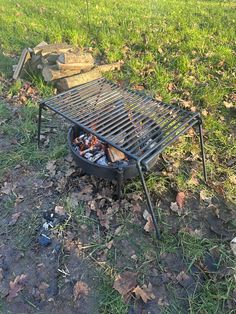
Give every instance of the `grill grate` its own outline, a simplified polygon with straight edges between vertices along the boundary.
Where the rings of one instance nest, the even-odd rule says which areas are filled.
[[[143,173],[143,170],[151,169],[158,155],[181,135],[194,125],[198,123],[204,175],[205,180],[207,180],[202,130],[202,122],[199,113],[193,113],[174,106],[159,102],[147,96],[120,87],[103,78],[82,85],[50,98],[41,102],[39,108],[38,133],[38,145],[40,141],[41,119],[42,109],[46,107],[57,113],[78,126],[84,130],[93,134],[103,141],[111,145],[124,153],[129,157],[136,161],[136,165],[146,197],[147,203],[154,225],[158,239],[160,237],[157,222]],[[118,186],[121,187],[122,170],[118,169]]]
[[[136,92],[121,88],[121,87],[102,78],[72,89],[48,99],[42,102],[42,104],[61,115],[75,124],[77,124],[83,129],[97,136],[100,140],[104,141],[120,150],[133,159],[142,161],[146,168],[150,168],[156,160],[156,156],[167,146],[188,129],[198,122],[199,114],[190,112],[174,106],[165,104],[157,101],[148,96],[144,96]]]

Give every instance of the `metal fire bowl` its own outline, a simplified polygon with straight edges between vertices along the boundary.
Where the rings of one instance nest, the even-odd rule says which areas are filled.
[[[75,125],[70,128],[68,132],[68,142],[69,148],[74,160],[79,167],[84,170],[85,173],[109,180],[114,180],[112,179],[118,180],[118,178],[121,174],[122,173],[123,180],[125,180],[133,178],[139,175],[138,170],[136,166],[136,162],[133,160],[129,160],[129,164],[125,166],[120,167],[115,165],[104,166],[91,162],[85,158],[79,155],[78,154],[74,149],[73,145],[72,144],[74,139],[79,135],[82,130],[79,126]]]

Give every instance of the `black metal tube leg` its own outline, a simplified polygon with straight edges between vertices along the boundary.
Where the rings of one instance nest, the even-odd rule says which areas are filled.
[[[146,195],[147,204],[148,206],[149,212],[151,215],[154,226],[158,240],[160,240],[160,235],[157,223],[157,219],[156,219],[155,215],[151,201],[150,195],[148,190],[146,184],[142,170],[141,166],[139,162],[137,162],[137,166],[139,173],[141,181],[144,191]]]
[[[200,121],[199,126],[199,133],[200,139],[201,153],[203,168],[203,172],[205,181],[207,181],[206,163],[205,156],[204,146],[203,137],[202,127],[202,123]]]
[[[41,123],[42,109],[42,104],[39,104],[39,108],[38,119],[38,147],[40,146],[40,142],[41,128]]]
[[[121,201],[122,194],[123,178],[123,170],[121,169],[119,169],[117,173],[117,200],[118,198],[120,204]]]

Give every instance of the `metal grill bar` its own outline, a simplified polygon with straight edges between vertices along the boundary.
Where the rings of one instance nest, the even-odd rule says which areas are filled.
[[[155,157],[157,151],[152,146],[162,141],[166,141],[170,138],[175,135],[181,125],[185,125],[187,120],[191,122],[194,118],[192,113],[182,109],[153,100],[152,98],[120,87],[104,79],[99,79],[75,88],[46,100],[43,104],[84,129],[84,130],[93,134],[103,141],[115,147],[136,160],[143,160],[143,155],[148,156]],[[141,147],[145,147],[145,154],[142,150]]]
[[[72,111],[73,118],[75,119],[79,118],[79,121],[82,123],[86,120],[82,114],[85,113],[86,116],[88,117],[93,114],[94,110],[96,112],[100,112],[109,105],[113,101],[115,101],[119,99],[119,94],[111,95],[108,93],[105,95],[103,95],[102,99],[100,99],[99,107],[94,99],[89,100],[89,104],[85,103],[82,101],[82,103],[80,107],[75,107],[77,108]],[[106,101],[105,107],[99,108],[105,103]],[[65,112],[66,113],[67,113],[66,109]],[[79,117],[83,116],[82,117],[82,118]],[[97,107],[94,106],[96,106],[97,104]]]
[[[129,127],[125,129],[124,130],[126,136],[129,137],[129,142],[130,144],[130,140],[137,137],[138,133],[137,135],[138,132],[133,132],[133,127],[133,126],[129,124]],[[162,113],[161,118],[163,118],[167,115],[169,115],[169,110],[165,108],[162,108],[164,109],[159,112]],[[151,122],[149,121],[157,122],[156,120],[154,121],[149,119],[145,119],[147,120],[141,125],[144,126]],[[133,119],[132,118],[131,123],[136,123],[140,121],[139,119]],[[115,137],[113,137],[112,140],[115,141],[116,141]],[[133,136],[130,137],[130,135],[133,133]],[[148,112],[146,113],[145,111],[145,114],[148,114]],[[153,111],[150,112],[153,113]],[[157,127],[157,125],[154,126]]]
[[[109,134],[109,139],[110,137],[110,136],[117,132],[117,128],[118,130],[121,126],[120,133],[118,134],[124,133],[124,129],[128,124],[129,126],[131,122],[129,119],[128,122],[124,122],[124,118],[128,119],[128,115],[129,111],[127,109],[120,117],[119,115],[119,119],[114,120],[116,121],[120,121],[116,124],[114,124],[111,118],[110,120],[111,122],[107,124],[107,122],[103,128],[98,130],[98,132],[102,132],[101,131],[105,134],[103,135]],[[144,105],[148,105],[150,104],[150,100],[147,100],[147,101],[142,104]],[[131,110],[134,110],[135,108],[139,108],[141,107],[137,105]],[[140,115],[139,113],[135,113],[136,117],[138,118]],[[152,107],[148,107],[151,108],[148,110],[151,110]],[[112,132],[113,129],[115,129],[116,130]],[[113,127],[110,127],[111,126]]]
[[[102,115],[102,111],[98,111],[100,112],[95,115],[91,114],[90,116],[88,113],[87,117],[91,117],[87,119],[83,119],[80,121],[85,121],[83,122],[87,123],[91,120],[95,118],[99,117],[99,121],[100,119],[100,118]],[[123,101],[125,100],[129,100],[127,98],[123,97]],[[120,98],[116,100],[121,100],[121,98]],[[101,116],[100,114],[101,112]]]
[[[183,118],[176,121],[175,117],[169,121],[167,122],[162,126],[160,126],[163,133],[168,135],[169,136],[168,132],[171,130],[173,130],[173,135],[175,131],[175,129],[174,127],[179,125],[179,123],[183,122],[185,118],[187,116],[186,114]],[[150,146],[155,143],[158,142],[159,142],[160,138],[164,135],[160,134],[160,130],[159,130],[152,134],[152,137],[155,137],[155,139],[149,138],[148,141],[151,141],[147,144]],[[134,146],[135,145],[130,145],[124,147],[131,152],[135,152],[139,147],[143,147],[144,143],[148,140],[143,140],[139,142]],[[173,123],[175,120],[176,122],[175,123],[171,125],[172,121]],[[151,128],[153,129],[149,131],[155,130],[155,128]],[[147,148],[148,147],[145,147],[145,151]],[[131,146],[131,150],[130,148]],[[161,135],[158,135],[159,134]]]

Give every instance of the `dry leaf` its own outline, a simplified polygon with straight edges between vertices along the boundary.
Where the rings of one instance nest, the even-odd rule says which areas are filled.
[[[209,205],[213,204],[212,203],[212,196],[208,197],[210,196],[207,196],[207,192],[205,190],[201,190],[200,193],[200,199],[207,203]]]
[[[50,286],[45,282],[41,282],[38,288],[40,289],[38,290],[45,290]]]
[[[184,281],[189,279],[189,276],[183,271],[182,271],[176,276],[176,280],[179,282]]]
[[[143,217],[146,221],[147,220],[149,219],[147,218],[151,216],[149,212],[145,209],[143,213]]]
[[[208,111],[205,109],[204,108],[201,112],[202,115],[206,117],[208,115]]]
[[[55,213],[62,216],[66,215],[66,213],[63,206],[55,206],[55,210],[54,208]]]
[[[134,292],[136,296],[137,297],[142,299],[146,304],[148,300],[156,299],[155,298],[155,296],[152,291],[152,286],[150,282],[148,285],[149,286],[143,285],[142,288],[138,285],[132,292]]]
[[[183,192],[178,192],[176,198],[176,202],[179,208],[182,209],[184,205],[185,199],[185,193]]]
[[[114,235],[116,235],[120,234],[123,228],[122,224],[121,226],[117,227],[114,232]]]
[[[168,91],[171,91],[176,89],[176,87],[174,83],[169,83],[167,86]]]
[[[133,86],[133,90],[134,89],[138,91],[140,91],[144,89],[144,86],[143,85],[139,85],[137,84]]]
[[[154,227],[151,215],[150,214],[147,210],[144,210],[143,214],[143,218],[147,221],[144,227],[144,230],[147,232],[149,232],[153,230],[154,228]]]
[[[82,189],[77,194],[76,192],[77,198],[78,200],[83,201],[90,201],[94,198],[93,191],[93,187],[92,185],[88,185]]]
[[[232,250],[234,255],[236,256],[236,236],[235,238],[231,240],[230,245],[230,246]]]
[[[183,212],[181,208],[180,209],[177,203],[178,202],[171,202],[171,204],[170,208],[172,211],[177,213],[179,217],[180,216],[181,216]]]
[[[23,290],[25,282],[25,281],[27,277],[25,274],[22,274],[15,277],[14,281],[10,281],[9,286],[9,293],[8,291],[7,301],[11,302],[13,298],[15,298],[21,290]]]
[[[3,194],[9,195],[13,191],[16,186],[11,183],[7,182],[4,182],[4,186],[2,187],[0,192]]]
[[[56,161],[55,160],[51,160],[47,162],[46,167],[46,168],[49,172],[51,176],[54,176],[56,172],[56,163],[55,165]]]
[[[127,271],[117,276],[113,285],[113,288],[119,292],[126,300],[129,294],[135,287],[137,283],[136,279],[138,274]]]
[[[15,225],[21,215],[21,212],[16,212],[18,213],[14,213],[11,217],[11,221],[10,219],[9,225]]]
[[[233,176],[229,176],[229,179],[230,183],[234,184],[235,186],[236,184],[236,175],[231,175]]]
[[[89,292],[89,290],[90,290],[88,286],[85,282],[81,281],[77,281],[75,285],[74,286],[73,290],[74,300],[81,298],[79,297],[87,296]]]
[[[106,246],[108,249],[112,249],[111,248],[113,244],[113,240],[109,241],[107,244],[106,242]]]
[[[229,102],[223,101],[223,104],[227,109],[235,107],[234,106],[232,102]]]
[[[140,214],[142,210],[142,208],[139,203],[134,204],[132,205],[132,209],[135,214]]]
[[[24,196],[22,195],[17,195],[17,197],[15,201],[15,205],[16,207],[19,203],[23,202],[24,198]]]
[[[154,227],[151,215],[147,218],[147,221],[144,227],[144,229],[146,232],[150,232],[155,229],[154,228]]]

